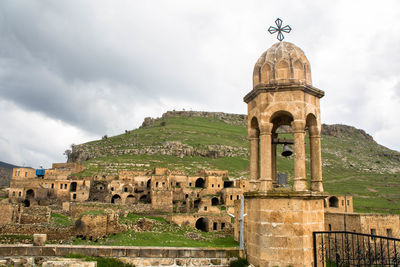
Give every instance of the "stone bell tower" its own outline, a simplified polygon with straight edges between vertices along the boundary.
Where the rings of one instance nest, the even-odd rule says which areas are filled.
[[[312,232],[324,230],[322,169],[320,136],[321,128],[319,99],[324,96],[324,92],[312,86],[310,64],[303,51],[292,43],[280,42],[275,44],[261,55],[254,67],[253,80],[253,89],[243,98],[248,106],[248,132],[250,143],[250,178],[253,186],[251,192],[245,193],[245,203],[248,213],[245,229],[248,260],[255,266],[311,266],[313,260],[312,255]],[[288,143],[293,144],[294,152],[293,188],[280,188],[277,184],[276,150],[277,144]],[[294,140],[284,141],[278,138],[277,128],[284,125],[289,126]],[[306,175],[306,141],[309,146],[311,176],[308,183]],[[309,140],[305,139],[308,131]]]
[[[294,144],[294,191],[308,191],[306,179],[305,142],[306,131],[308,130],[310,139],[311,169],[311,190],[323,192],[322,180],[320,134],[321,128],[319,99],[324,96],[324,92],[312,86],[310,65],[303,51],[293,44],[286,42],[278,42],[261,55],[254,68],[253,79],[253,89],[243,99],[248,105],[248,133],[250,141],[250,177],[255,183],[259,190],[264,191],[271,190],[276,182],[276,160],[277,128],[283,125],[291,126],[293,132]]]

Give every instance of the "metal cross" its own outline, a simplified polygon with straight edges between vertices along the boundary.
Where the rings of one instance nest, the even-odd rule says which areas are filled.
[[[289,33],[290,33],[291,29],[292,28],[288,25],[282,27],[282,20],[279,18],[278,17],[275,21],[275,23],[277,27],[270,26],[268,30],[270,34],[274,34],[274,33],[278,32],[277,38],[280,42],[281,41],[284,39],[284,36],[282,32]]]

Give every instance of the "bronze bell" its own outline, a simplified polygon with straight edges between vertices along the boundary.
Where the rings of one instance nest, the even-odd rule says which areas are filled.
[[[287,157],[291,156],[293,153],[290,149],[288,145],[289,144],[284,144],[282,153],[281,154],[282,156]]]

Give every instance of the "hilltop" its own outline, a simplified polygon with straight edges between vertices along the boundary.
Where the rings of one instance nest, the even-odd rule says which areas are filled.
[[[12,170],[13,168],[17,168],[18,166],[7,163],[0,161],[0,188],[3,187],[9,187],[11,178],[12,176]]]
[[[247,115],[208,112],[186,111],[169,111],[160,118],[146,118],[140,128],[126,132],[120,135],[109,137],[79,145],[73,145],[68,162],[82,162],[86,170],[78,175],[83,176],[91,176],[98,173],[117,175],[119,170],[149,170],[155,167],[166,167],[173,170],[182,170],[189,174],[195,174],[202,169],[225,169],[229,171],[231,177],[248,177],[249,151],[247,136]],[[399,205],[400,201],[400,153],[389,149],[376,143],[371,136],[363,131],[350,126],[342,125],[322,125],[322,145],[323,173],[325,190],[332,194],[353,194],[356,210],[366,212],[371,211],[400,213]],[[285,158],[280,155],[282,147],[278,147],[278,171],[288,173],[290,183],[293,176],[292,166],[293,158]],[[281,133],[282,137],[291,138],[289,133]]]

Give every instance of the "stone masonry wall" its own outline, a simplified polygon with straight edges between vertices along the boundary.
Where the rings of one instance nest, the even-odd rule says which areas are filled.
[[[50,218],[50,209],[47,207],[39,206],[35,206],[33,207],[23,208],[23,210],[21,214],[20,223],[23,224],[31,224],[38,223],[49,222]]]
[[[124,262],[134,264],[138,266],[198,266],[228,267],[230,261],[236,259],[239,255],[238,249],[232,248],[174,248],[152,247],[128,247],[106,246],[83,246],[61,245],[31,246],[33,245],[0,245],[0,260],[15,257],[23,257],[27,258],[38,257],[64,257],[69,254],[79,254],[91,256],[110,257],[117,258]]]
[[[38,233],[47,234],[48,240],[62,240],[74,235],[74,231],[73,227],[60,227],[52,226],[48,224],[25,224],[25,225],[14,223],[10,223],[0,227],[0,234],[14,234],[29,235],[33,235],[34,233]]]

